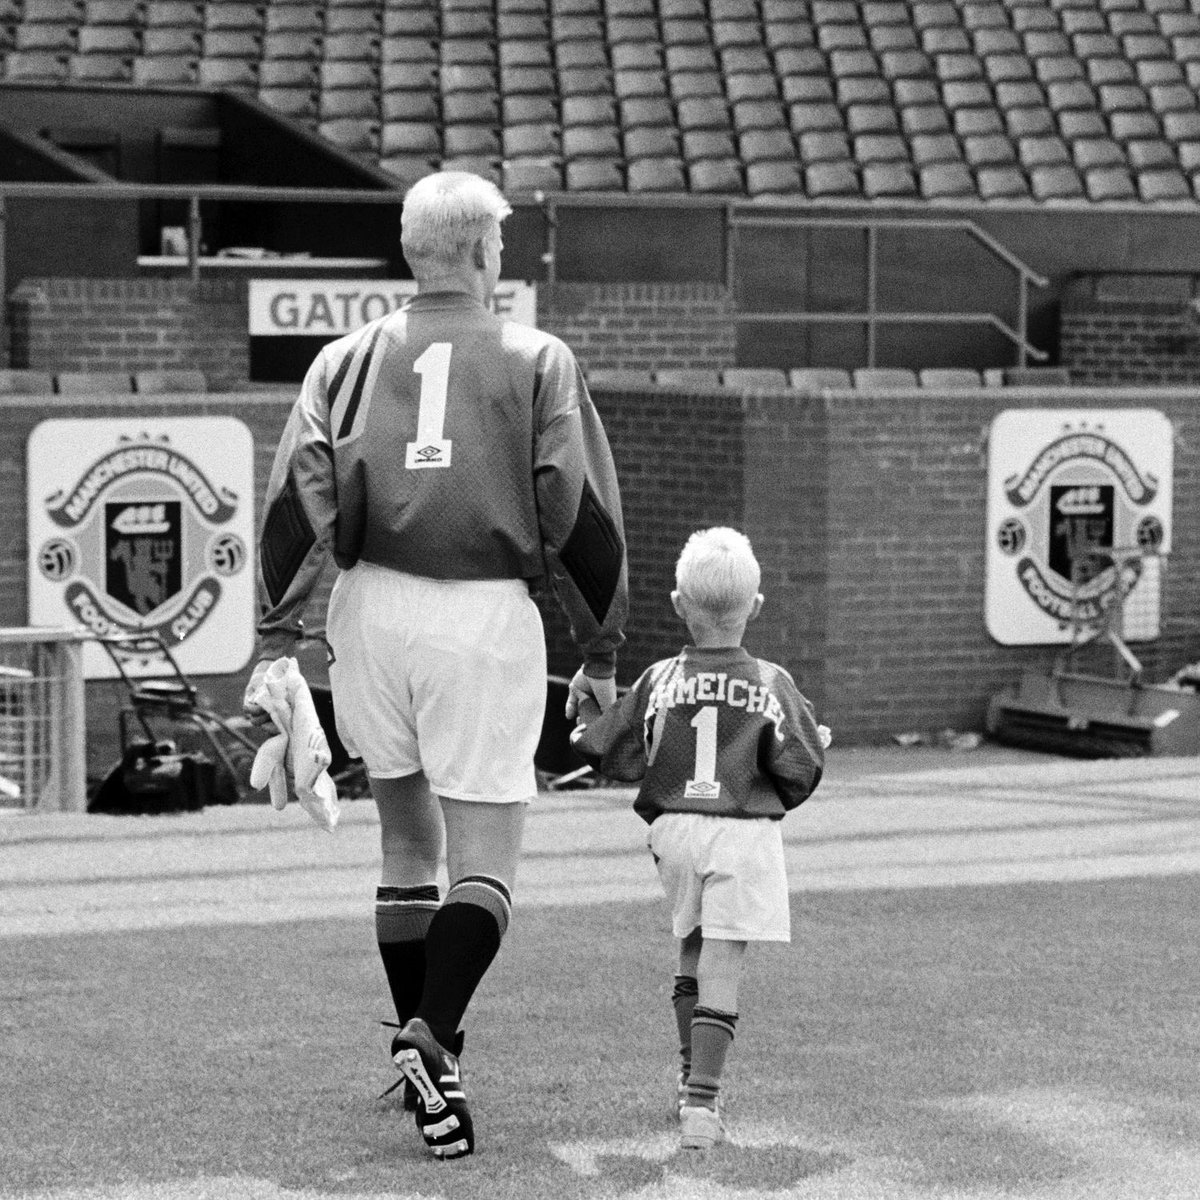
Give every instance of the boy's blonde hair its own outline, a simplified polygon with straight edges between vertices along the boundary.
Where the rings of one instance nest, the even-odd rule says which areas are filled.
[[[446,171],[425,176],[406,192],[401,218],[401,244],[406,259],[413,268],[424,265],[455,265],[467,255],[477,240],[499,238],[499,224],[513,210],[496,185],[480,176],[464,171]]]
[[[676,587],[683,597],[697,607],[714,623],[718,625],[744,617],[760,590],[761,570],[748,538],[741,532],[728,527],[713,527],[693,533],[685,545],[676,564]]]

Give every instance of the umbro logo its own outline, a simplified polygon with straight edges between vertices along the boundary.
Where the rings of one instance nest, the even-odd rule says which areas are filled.
[[[701,780],[688,780],[684,794],[684,799],[713,799],[719,797],[721,786],[720,782]]]
[[[416,452],[418,457],[425,462],[433,462],[440,458],[442,452],[440,447],[432,445],[428,445],[420,448]]]

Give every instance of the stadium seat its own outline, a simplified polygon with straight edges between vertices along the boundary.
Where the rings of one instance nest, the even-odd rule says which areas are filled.
[[[962,139],[963,153],[968,164],[977,169],[1015,163],[1018,157],[1012,143],[1006,135],[1000,134],[968,135]]]
[[[152,86],[160,84],[194,84],[198,77],[198,58],[193,55],[144,55],[133,60],[132,69],[132,80],[134,84],[142,86]]]
[[[654,381],[656,385],[705,390],[712,390],[721,387],[721,375],[718,369],[679,367],[681,368],[662,368],[654,371]]]
[[[789,106],[789,124],[792,132],[799,136],[819,132],[844,132],[845,126],[842,114],[835,103],[804,103]],[[681,120],[683,115],[681,106]]]
[[[677,158],[680,154],[680,139],[674,127],[662,126],[636,126],[632,128],[624,126],[622,136],[624,155],[627,160],[646,158]]]
[[[1130,165],[1137,172],[1160,169],[1174,169],[1179,165],[1175,150],[1168,142],[1157,139],[1145,139],[1126,142],[1125,151]]]
[[[853,385],[849,371],[838,368],[827,368],[803,367],[788,370],[788,382],[791,389],[811,394],[826,389],[848,389]]]
[[[619,131],[616,125],[607,126],[590,125],[586,126],[564,126],[562,133],[562,153],[567,160],[584,157],[601,157],[620,158],[622,149]]]
[[[390,91],[384,90],[381,96],[381,114],[383,121],[438,122],[441,110],[437,95],[431,91]]]
[[[921,104],[903,108],[899,113],[902,131],[911,137],[920,134],[932,134],[950,131],[950,118],[943,106],[939,104]]]
[[[1182,172],[1176,168],[1150,170],[1136,173],[1137,192],[1143,201],[1158,203],[1172,201],[1190,201],[1194,199],[1192,187]]]
[[[1016,199],[1028,197],[1030,193],[1029,186],[1025,175],[1017,165],[983,167],[975,174],[980,196],[986,200]]]
[[[852,374],[853,387],[862,390],[876,390],[914,388],[919,385],[916,372],[908,369],[896,368],[869,367],[853,369]]]
[[[189,55],[198,56],[201,51],[203,36],[202,31],[197,28],[171,27],[147,28],[143,31],[141,49],[143,56]]]
[[[434,161],[418,156],[409,156],[400,155],[381,158],[379,165],[384,170],[395,177],[406,188],[436,170]]]
[[[796,156],[796,146],[789,132],[785,128],[753,130],[738,134],[739,154],[745,164],[779,161],[794,161]]]
[[[133,390],[139,394],[152,394],[185,393],[198,394],[207,392],[207,382],[204,373],[199,369],[177,369],[147,370],[133,372]]]
[[[1060,134],[1069,141],[1079,138],[1094,137],[1103,137],[1109,135],[1109,127],[1102,114],[1095,110],[1076,110],[1063,112],[1057,115]]]
[[[110,395],[127,394],[133,391],[132,377],[129,373],[111,372],[70,371],[58,373],[55,378],[55,390],[61,395]]]
[[[589,387],[619,390],[626,389],[631,390],[651,388],[654,384],[652,371],[648,369],[616,368],[590,368],[584,374]]]
[[[262,31],[264,24],[264,10],[260,5],[249,3],[241,3],[236,0],[223,0],[223,2],[207,4],[204,9],[203,21],[205,30],[241,30]]]
[[[804,171],[805,193],[815,198],[843,196],[858,196],[861,192],[857,169],[851,162],[829,162],[806,165]]]
[[[619,100],[618,107],[620,118],[619,124],[625,129],[630,130],[642,127],[675,127],[674,111],[669,101],[662,97],[639,97]]]
[[[800,160],[804,163],[810,163],[828,161],[842,161],[851,159],[850,143],[846,135],[839,132],[828,131],[824,132],[802,134],[798,139]]]
[[[1082,138],[1074,141],[1072,145],[1072,153],[1075,164],[1082,172],[1100,168],[1125,167],[1128,161],[1125,152],[1119,144],[1109,138]]]
[[[781,368],[759,367],[731,367],[720,371],[720,384],[725,387],[741,389],[759,389],[782,390],[788,386],[787,373]]]
[[[674,157],[651,157],[627,161],[626,178],[628,190],[635,193],[652,192],[682,192],[687,190],[684,165],[681,159]]]
[[[247,92],[257,90],[257,63],[238,58],[226,59],[213,59],[201,58],[198,67],[198,82],[203,87]]]
[[[535,123],[506,125],[501,132],[503,154],[506,159],[523,158],[552,158],[561,154],[561,143],[557,128],[553,125],[542,122]]]
[[[1084,172],[1084,185],[1088,198],[1093,201],[1115,200],[1119,201],[1136,199],[1138,194],[1129,170],[1121,166],[1104,166],[1090,169]]]
[[[794,162],[769,161],[748,163],[745,168],[747,193],[753,198],[788,196],[802,191],[802,180],[799,166]]]
[[[969,169],[963,163],[949,162],[941,162],[918,168],[918,176],[921,195],[930,200],[938,200],[974,196],[976,191],[974,179]]]
[[[889,104],[853,104],[845,110],[845,127],[853,135],[877,133],[890,133],[899,131],[899,119],[894,107]]]
[[[444,124],[442,129],[443,151],[446,158],[458,158],[478,156],[489,158],[498,158],[501,153],[500,137],[497,131],[489,126],[469,124]]]
[[[270,4],[265,11],[264,31],[266,36],[276,33],[294,32],[319,35],[323,30],[323,17],[322,10],[317,3],[302,0],[297,3],[286,3]]]
[[[67,66],[70,81],[112,83],[127,82],[132,78],[133,55],[110,55],[93,53],[77,54],[69,56]]]
[[[40,370],[24,369],[0,369],[0,394],[9,395],[48,395],[54,393],[54,382],[52,374]]]
[[[547,96],[504,96],[501,102],[501,118],[505,127],[514,127],[527,124],[557,124],[559,117],[559,107],[554,98]],[[566,105],[564,104],[563,122],[567,123]]]
[[[141,44],[139,35],[134,28],[111,25],[85,26],[79,29],[76,50],[79,55],[133,55],[140,52]]]
[[[1068,164],[1036,166],[1029,171],[1030,188],[1035,199],[1040,200],[1073,199],[1085,197],[1085,193],[1081,179],[1073,166]]]
[[[442,155],[442,139],[438,128],[435,124],[386,121],[381,125],[380,140],[380,154],[385,157],[402,156],[436,158]]]
[[[84,8],[83,19],[85,26],[102,26],[106,25],[131,27],[141,24],[144,16],[145,6],[144,0],[87,0]]]
[[[261,79],[257,95],[259,100],[283,115],[309,125],[318,119],[320,112],[320,95],[314,87],[303,85],[263,85]]]
[[[560,104],[563,126],[615,125],[617,121],[617,107],[615,98],[609,95],[565,96]],[[544,101],[550,104],[553,111],[553,101]],[[530,98],[542,101],[543,97]],[[552,115],[543,119],[553,120]]]
[[[347,151],[377,154],[379,150],[380,124],[377,120],[357,118],[323,120],[318,124],[318,131],[321,136]]]
[[[1058,128],[1053,115],[1048,108],[1039,106],[1007,109],[1003,114],[1008,135],[1013,138],[1045,136],[1054,134]]]
[[[1037,167],[1072,163],[1072,156],[1064,140],[1056,136],[1021,137],[1017,142],[1018,158],[1027,171]]]
[[[994,135],[1005,136],[1003,119],[999,111],[993,107],[980,107],[957,110],[953,112],[954,132],[962,139]]]
[[[922,387],[950,390],[960,390],[977,389],[983,386],[982,377],[977,370],[966,368],[926,368],[918,371],[918,384]]]
[[[1070,369],[1061,366],[1026,366],[1002,368],[1001,376],[1004,386],[1023,386],[1046,387],[1071,386]]]
[[[681,131],[705,129],[730,129],[730,118],[729,111],[723,100],[714,98],[694,98],[681,101],[677,107],[677,119]],[[838,111],[834,107],[835,118]]]
[[[801,103],[832,103],[835,99],[835,91],[832,83],[827,77],[819,76],[791,75],[782,80],[781,96],[786,106]]]
[[[550,158],[519,158],[503,161],[502,166],[503,190],[507,193],[538,191],[554,191],[561,190],[563,186],[562,166],[558,160]]]
[[[68,55],[52,51],[12,50],[5,55],[4,66],[4,77],[6,81],[17,82],[60,82],[66,79],[68,71]]]
[[[687,163],[686,172],[690,191],[700,193],[738,194],[744,190],[744,182],[740,165],[736,159],[709,159]]]
[[[1157,117],[1148,110],[1139,112],[1122,112],[1111,114],[1107,120],[1113,137],[1120,141],[1128,141],[1136,139],[1153,139],[1161,136],[1161,125]]]
[[[619,158],[579,158],[573,161],[568,161],[565,166],[565,178],[568,189],[572,191],[621,191],[624,186],[624,177]]]

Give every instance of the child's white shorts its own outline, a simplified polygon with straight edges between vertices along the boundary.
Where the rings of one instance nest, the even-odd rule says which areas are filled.
[[[743,819],[695,813],[663,813],[651,824],[648,841],[672,910],[673,935],[682,939],[699,925],[705,939],[790,942],[790,912],[781,823],[771,819]]]
[[[423,770],[435,794],[455,799],[502,803],[528,800],[536,794],[534,757],[541,734],[546,698],[546,650],[541,616],[523,580],[432,580],[361,562],[337,577],[329,602],[327,636],[333,655],[329,672],[338,732],[350,753],[363,758],[370,776],[395,779]]]

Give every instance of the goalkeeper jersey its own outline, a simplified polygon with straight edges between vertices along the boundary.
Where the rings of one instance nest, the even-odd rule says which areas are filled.
[[[622,512],[610,448],[575,359],[564,342],[544,332],[500,319],[474,298],[464,293],[419,293],[402,309],[324,347],[310,368],[277,450],[266,498],[259,557],[259,658],[286,654],[302,631],[301,617],[330,553],[343,570],[362,560],[432,579],[525,579],[535,588],[548,578],[563,605],[592,675],[612,675],[627,610],[627,574]]]
[[[779,819],[813,793],[822,775],[824,759],[812,706],[782,667],[754,657],[743,647],[704,649],[687,646],[678,656],[653,664],[615,705],[571,736],[574,747],[601,775],[624,782],[642,781],[634,808],[649,824],[662,812],[695,812],[734,817]]]

